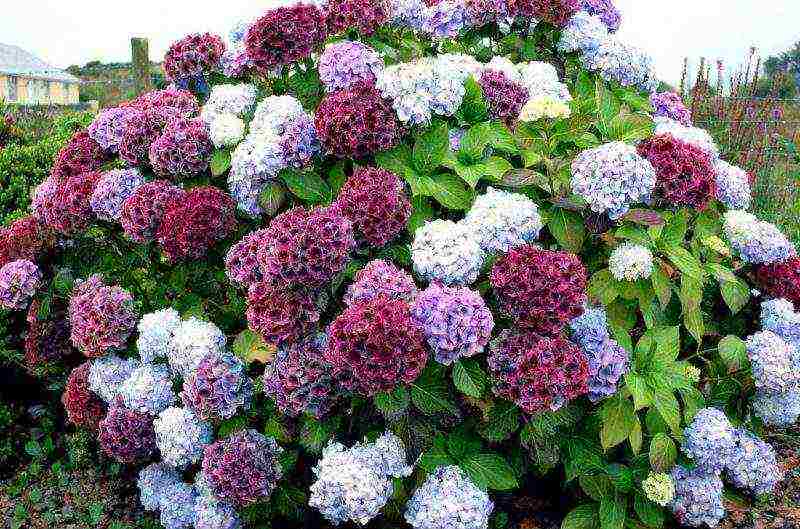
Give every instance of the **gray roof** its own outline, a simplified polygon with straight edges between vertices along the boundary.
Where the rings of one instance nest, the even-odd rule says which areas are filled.
[[[66,82],[79,83],[81,80],[63,70],[53,67],[42,60],[19,47],[0,43],[0,74],[6,74]]]

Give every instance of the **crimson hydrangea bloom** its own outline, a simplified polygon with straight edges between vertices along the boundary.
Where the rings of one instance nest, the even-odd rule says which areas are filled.
[[[236,285],[244,288],[248,288],[253,284],[262,280],[263,276],[259,267],[257,257],[259,249],[265,244],[267,231],[263,229],[249,234],[231,247],[226,256],[225,262],[226,266],[226,273],[229,280]]]
[[[183,190],[163,180],[158,180],[144,184],[135,190],[132,195],[125,200],[121,211],[120,222],[126,235],[135,242],[145,243],[154,239],[164,217],[167,206],[182,199],[185,194]]]
[[[22,259],[26,259],[34,262],[53,246],[55,241],[52,231],[45,227],[37,218],[29,215],[16,220],[9,226],[5,228],[0,228],[0,267],[11,261]]]
[[[88,381],[90,362],[85,362],[71,372],[67,380],[63,395],[61,400],[67,414],[67,419],[76,426],[96,429],[104,416],[105,412],[103,401],[89,390]]]
[[[549,338],[530,332],[513,332],[506,330],[491,344],[488,359],[488,364],[494,379],[494,393],[515,403],[526,413],[533,414],[549,410],[555,410],[572,400],[588,392],[588,384],[589,370],[587,358],[580,348],[563,337]]]
[[[516,322],[520,327],[548,335],[557,335],[569,321],[583,313],[586,299],[587,271],[577,256],[568,252],[543,250],[533,245],[526,245],[513,249],[496,262],[491,273],[491,284],[501,306]]]
[[[639,154],[648,159],[656,170],[657,177],[656,192],[670,203],[703,209],[716,194],[716,171],[710,155],[698,147],[677,139],[670,134],[655,136],[643,141],[637,147]]]
[[[26,320],[29,325],[24,344],[25,354],[25,364],[28,371],[33,372],[51,362],[62,360],[71,354],[70,331],[67,314],[62,310],[51,308],[50,315],[46,318],[40,317],[41,303],[34,299],[29,308]]]
[[[273,9],[254,22],[245,35],[245,45],[252,64],[263,72],[267,72],[278,66],[289,64],[309,57],[315,47],[323,43],[326,37],[325,15],[315,5],[299,3],[295,5]]]
[[[66,145],[60,151],[54,163],[51,175],[61,181],[84,173],[98,170],[110,159],[108,154],[96,141],[92,139],[87,131],[80,131],[74,135]]]
[[[392,390],[399,385],[413,382],[425,367],[427,356],[422,331],[413,320],[409,305],[404,301],[381,295],[373,299],[351,305],[340,314],[330,326],[329,346],[324,355],[333,366],[335,375],[347,381],[344,387],[370,397],[378,392]]]
[[[792,302],[796,310],[800,310],[800,257],[795,257],[782,262],[777,262],[772,264],[760,266],[756,272],[757,281],[766,294],[773,298],[784,298]]]
[[[91,207],[90,200],[96,185],[103,174],[97,172],[89,172],[71,176],[59,183],[56,189],[48,219],[49,226],[54,230],[65,235],[73,235],[87,228],[94,217],[94,213]]]
[[[236,227],[235,204],[229,195],[214,187],[204,186],[191,189],[176,200],[168,203],[157,232],[157,240],[165,254],[171,261],[198,259],[204,256],[214,244],[230,236]]]
[[[138,322],[132,296],[128,292],[117,286],[106,286],[100,275],[93,275],[86,280],[77,284],[73,291],[69,306],[69,317],[71,329],[71,338],[73,345],[89,358],[101,357],[113,351],[125,349],[126,342]]]
[[[278,216],[269,225],[264,236],[264,244],[257,255],[263,274],[277,282],[291,286],[315,288],[324,286],[337,274],[343,270],[350,258],[350,253],[355,247],[352,224],[335,208],[316,208],[308,210],[298,206]]]
[[[247,429],[233,434],[206,447],[202,463],[202,470],[205,481],[215,496],[238,507],[243,507],[269,497],[283,473],[278,458],[282,450],[273,438],[264,436],[255,430]]]
[[[527,18],[532,17],[558,27],[564,27],[569,20],[579,9],[578,0],[507,0],[509,13],[513,15],[522,16]]]
[[[509,122],[513,122],[518,118],[520,111],[529,98],[529,92],[527,88],[519,83],[509,80],[505,73],[495,70],[486,70],[481,74],[479,82],[486,99],[487,109],[492,117]]]
[[[156,438],[151,415],[131,410],[125,407],[120,398],[112,404],[106,416],[99,424],[99,431],[98,440],[105,453],[120,463],[129,464],[146,460],[156,451]]]
[[[320,318],[320,311],[311,295],[302,290],[287,289],[283,286],[268,282],[260,282],[254,284],[249,288],[247,309],[246,314],[249,328],[259,333],[266,342],[281,347],[294,343],[315,330]]]
[[[372,35],[377,28],[387,20],[387,14],[383,3],[372,0],[327,0],[327,17],[328,27],[331,33],[342,33],[352,28],[358,30],[360,34],[367,36]]]
[[[336,201],[336,205],[345,217],[351,220],[358,235],[373,247],[382,247],[396,237],[406,226],[411,213],[411,205],[404,191],[402,181],[393,173],[380,168],[367,167],[357,169],[351,177],[345,182]]]
[[[175,179],[184,178],[199,175],[208,169],[214,147],[210,138],[207,124],[202,119],[183,119],[170,123],[163,132],[151,145],[149,151],[149,159],[154,171],[158,174]]]
[[[334,92],[325,96],[315,113],[315,125],[324,148],[336,157],[343,158],[361,158],[377,152],[390,149],[396,145],[401,135],[401,128],[390,102],[383,98],[375,88],[366,83],[357,83],[347,89]]]
[[[164,69],[167,76],[172,82],[178,82],[204,75],[218,69],[222,55],[225,51],[225,45],[221,37],[210,33],[198,33],[189,35],[171,45],[165,56],[164,63]]]
[[[156,90],[144,93],[126,105],[138,110],[143,111],[168,108],[175,109],[178,115],[185,118],[189,118],[197,115],[200,110],[199,104],[196,98],[190,91],[173,88],[169,88],[162,90]]]

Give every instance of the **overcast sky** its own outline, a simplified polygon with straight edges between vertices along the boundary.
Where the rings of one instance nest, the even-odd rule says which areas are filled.
[[[0,18],[0,43],[18,45],[60,68],[95,60],[107,62],[128,61],[130,57],[129,40],[132,35],[150,38],[152,59],[160,59],[171,42],[192,31],[214,31],[223,34],[234,21],[244,16],[255,15],[281,2],[270,0],[127,0],[120,2],[105,0],[24,0],[16,2],[1,0],[4,4]],[[679,80],[683,58],[688,57],[695,64],[701,55],[711,59],[721,58],[731,67],[742,62],[750,46],[755,46],[765,55],[785,50],[800,39],[800,0],[615,0],[623,14],[623,24],[620,34],[626,41],[643,47],[654,57],[657,71],[664,81],[675,83]]]

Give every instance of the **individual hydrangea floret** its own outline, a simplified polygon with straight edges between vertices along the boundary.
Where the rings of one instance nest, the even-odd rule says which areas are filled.
[[[637,153],[636,148],[621,142],[613,142],[581,152],[572,163],[572,178],[571,183],[572,191],[583,198],[594,213],[607,213],[610,218],[615,219],[627,213],[632,205],[649,200],[656,184],[656,173],[651,163]]]
[[[282,475],[282,471],[279,456],[283,450],[273,438],[264,436],[255,430],[247,429],[233,434],[208,446],[205,451],[202,463],[202,470],[214,494],[220,499],[230,503],[236,507],[243,507],[269,497],[275,488]]]
[[[512,332],[505,330],[490,345],[488,364],[494,380],[493,389],[494,393],[517,404],[525,413],[534,414],[544,411],[555,411],[570,401],[588,392],[588,359],[578,346],[561,337],[553,338],[545,337],[529,332]]]
[[[298,416],[304,412],[320,418],[328,414],[341,392],[340,381],[332,376],[332,367],[325,359],[323,354],[328,342],[326,334],[319,333],[289,346],[280,348],[272,362],[267,365],[263,377],[263,383],[265,394],[274,399],[281,412],[290,416]]]
[[[377,259],[370,262],[355,275],[353,283],[347,288],[342,301],[348,305],[373,299],[380,295],[395,299],[402,299],[410,304],[419,292],[413,279],[407,272],[384,260]]]
[[[610,337],[605,310],[599,307],[587,309],[583,315],[571,321],[570,326],[573,332],[572,340],[578,344],[586,355],[589,363],[588,396],[591,402],[596,402],[613,395],[617,392],[619,382],[629,369],[629,356],[626,350]]]
[[[194,507],[199,497],[198,493],[194,487],[185,483],[181,482],[166,487],[161,496],[159,504],[160,518],[161,525],[166,529],[191,529],[195,528],[195,524],[196,516]]]
[[[447,220],[438,219],[428,222],[417,230],[411,248],[414,271],[426,281],[439,281],[448,285],[468,285],[475,282],[485,259],[485,253],[481,248],[476,236],[467,226]]]
[[[241,360],[231,354],[222,354],[212,353],[204,358],[193,373],[185,380],[181,398],[185,406],[191,409],[202,419],[210,421],[226,420],[232,417],[241,409],[249,408],[253,392],[253,384],[247,375],[245,366]]]
[[[146,363],[152,362],[158,359],[167,357],[174,332],[182,322],[179,313],[172,308],[168,308],[144,315],[137,325],[139,336],[136,343],[141,360]]]
[[[175,328],[172,334],[167,353],[167,358],[171,368],[185,379],[194,372],[205,356],[214,353],[222,354],[225,350],[227,339],[220,329],[212,323],[192,317],[179,323]]]
[[[650,102],[654,109],[654,116],[671,119],[685,126],[690,127],[692,123],[691,111],[685,105],[681,97],[676,92],[668,92],[652,93],[650,96]]]
[[[324,41],[327,33],[325,16],[319,8],[312,4],[299,3],[294,5],[272,9],[254,22],[247,31],[244,38],[248,56],[253,66],[266,73],[281,65],[286,65],[309,57],[314,49]]]
[[[145,510],[152,511],[157,511],[164,493],[171,486],[181,482],[181,475],[177,470],[163,463],[153,463],[142,469],[139,473],[137,480],[137,486],[139,490],[139,498],[141,503]]]
[[[738,252],[742,260],[748,263],[768,265],[785,261],[796,256],[796,250],[794,244],[773,224],[760,220],[752,214],[738,210],[732,210],[725,213],[723,217],[723,231],[734,250]]]
[[[166,207],[184,196],[185,192],[181,189],[164,180],[158,180],[146,183],[137,188],[123,203],[120,218],[120,222],[126,235],[135,242],[146,243],[154,239],[163,219]]]
[[[211,425],[197,417],[193,412],[185,408],[171,407],[161,412],[156,418],[154,422],[155,440],[164,462],[179,469],[183,469],[200,461],[203,456],[203,449],[213,441],[213,430]]]
[[[405,301],[381,295],[373,299],[350,305],[332,323],[329,330],[329,346],[325,352],[325,359],[333,365],[335,376],[347,379],[344,383],[346,388],[370,397],[378,392],[393,390],[397,385],[411,383],[419,376],[427,361],[427,353],[422,332],[413,320],[409,306]]]
[[[800,417],[800,391],[796,390],[792,390],[784,393],[772,393],[761,391],[757,392],[755,397],[752,402],[753,412],[767,425],[784,428],[793,425]]]
[[[515,248],[495,262],[491,272],[491,285],[503,311],[513,318],[519,327],[554,336],[560,333],[566,324],[583,313],[586,299],[587,270],[576,255],[567,252],[543,250],[533,245],[526,245]]]
[[[90,198],[90,204],[94,213],[99,219],[111,222],[119,222],[121,217],[123,204],[145,181],[140,172],[135,169],[122,169],[105,172],[99,179]]]
[[[656,127],[654,133],[656,135],[670,135],[679,140],[697,147],[709,154],[715,161],[719,156],[719,148],[709,132],[700,128],[684,125],[674,119],[663,117],[656,117],[655,120]]]
[[[212,497],[205,496],[199,498],[196,502],[194,508],[195,524],[193,529],[239,529],[242,527],[240,518],[234,507],[227,503],[216,500]]]
[[[209,113],[216,114],[231,114],[238,117],[242,117],[252,109],[255,104],[257,95],[257,91],[254,85],[241,83],[243,84],[222,84],[216,85],[212,88],[208,100],[203,108],[201,115]]]
[[[723,412],[714,408],[704,408],[698,411],[691,423],[684,429],[684,439],[681,450],[689,457],[693,459],[697,466],[705,472],[720,473],[735,455],[735,439],[733,427]]]
[[[557,46],[560,51],[568,53],[573,52],[586,52],[594,49],[608,36],[608,28],[598,16],[582,11],[575,14],[569,21],[561,33],[561,37]]]
[[[24,310],[41,285],[43,276],[37,265],[26,259],[12,261],[0,267],[0,307],[11,310]]]
[[[204,113],[203,118],[208,127],[209,138],[215,147],[219,149],[238,145],[244,139],[246,124],[242,119],[233,114],[220,112],[212,112],[210,113]]]
[[[771,331],[766,330],[752,335],[746,340],[746,347],[752,370],[752,375],[757,389],[774,393],[800,389],[800,351],[793,345]]]
[[[149,151],[149,160],[155,172],[160,175],[173,179],[183,179],[199,175],[206,171],[209,167],[214,146],[209,135],[209,129],[206,123],[200,119],[182,119],[170,123],[163,132],[151,145]]]
[[[623,243],[616,247],[612,252],[609,258],[609,269],[612,275],[619,281],[635,281],[649,278],[653,272],[653,254],[647,247],[632,243]]]
[[[671,471],[671,476],[675,485],[675,497],[669,506],[680,524],[690,527],[701,527],[705,525],[712,528],[717,526],[726,513],[723,504],[723,484],[718,474],[708,474],[699,469],[690,470],[681,466],[677,466]]]
[[[639,48],[624,43],[613,35],[610,35],[598,43],[597,47],[586,51],[581,57],[581,64],[588,70],[598,72],[606,81],[619,83],[625,87],[634,87],[649,93],[657,88],[659,82],[654,71],[652,58]]]
[[[369,84],[374,84],[377,76],[384,68],[384,62],[376,51],[360,42],[354,41],[341,41],[327,45],[320,57],[318,67],[320,79],[328,93],[348,88],[354,84],[361,82],[365,82]]]
[[[187,80],[201,79],[206,75],[219,69],[220,60],[225,50],[225,44],[220,36],[209,33],[195,33],[187,36],[172,44],[166,53],[164,60],[164,70],[169,80],[179,84],[185,84]]]
[[[458,466],[441,466],[431,473],[421,487],[415,491],[406,508],[405,519],[415,529],[487,529],[494,506],[487,493],[476,486]]]
[[[156,438],[153,426],[153,419],[150,415],[131,410],[125,407],[119,398],[111,406],[106,416],[99,424],[98,440],[103,451],[118,462],[126,464],[130,464],[148,459],[156,450]]]
[[[537,239],[543,226],[543,222],[537,206],[533,201],[521,194],[496,189],[489,187],[486,193],[477,197],[462,223],[475,234],[482,249],[489,253],[506,252],[515,247],[529,243]]]
[[[610,32],[614,32],[618,30],[621,24],[621,14],[614,4],[613,0],[579,0],[579,8],[589,14],[598,16],[608,28]]]
[[[752,202],[751,187],[751,177],[745,170],[735,166],[723,160],[720,159],[715,162],[716,184],[716,197],[726,208],[736,210],[746,210],[750,208]]]
[[[111,152],[117,151],[129,121],[138,115],[138,111],[130,107],[114,107],[103,110],[95,118],[88,128],[87,131],[90,137],[105,150]]]
[[[172,378],[168,367],[164,365],[145,364],[136,368],[120,386],[119,393],[125,406],[134,411],[156,415],[174,404],[176,397],[172,387]]]
[[[266,239],[266,230],[262,229],[250,233],[230,248],[225,258],[226,274],[229,280],[237,286],[247,289],[252,285],[261,281],[263,276],[260,270],[257,258],[258,252]]]
[[[769,265],[757,267],[756,276],[758,284],[763,291],[769,296],[775,298],[784,298],[793,303],[795,310],[800,310],[800,257],[794,257],[780,262],[776,262]]]
[[[290,345],[310,334],[316,329],[320,318],[320,309],[315,300],[309,292],[303,289],[291,289],[273,282],[264,281],[252,284],[248,291],[246,314],[249,328],[262,336],[266,343],[279,347]]]
[[[138,359],[124,359],[117,356],[107,356],[92,360],[90,365],[88,379],[89,388],[104,401],[111,405],[119,396],[122,385],[141,364]]]
[[[675,484],[670,474],[658,472],[650,472],[647,478],[642,481],[642,488],[647,498],[658,505],[663,506],[667,506],[673,501],[675,494]]]
[[[412,316],[422,330],[437,362],[448,366],[458,359],[473,356],[482,352],[489,340],[494,326],[494,321],[491,313],[480,295],[466,287],[449,287],[434,283],[418,295],[412,306]]]
[[[61,400],[67,414],[67,419],[76,426],[85,428],[96,429],[105,414],[104,402],[90,390],[88,380],[90,372],[90,362],[85,362],[72,371],[67,379],[63,395]]]
[[[734,433],[736,442],[735,455],[726,467],[726,474],[736,487],[747,490],[757,495],[771,493],[775,487],[783,478],[783,472],[778,463],[775,451],[771,446],[744,429],[736,429]]]
[[[69,306],[69,315],[71,331],[71,338],[73,345],[89,358],[104,356],[112,351],[123,350],[136,325],[137,319],[133,298],[129,292],[117,286],[106,286],[100,275],[93,275],[86,280],[77,284],[73,291]]]
[[[800,348],[800,315],[789,300],[781,298],[766,301],[761,304],[761,325],[764,331],[771,331],[796,348]]]
[[[396,174],[380,168],[367,167],[357,169],[354,173],[344,184],[335,203],[335,207],[352,222],[357,236],[371,246],[378,248],[384,246],[406,228],[411,212],[411,204],[404,191],[404,184]]]

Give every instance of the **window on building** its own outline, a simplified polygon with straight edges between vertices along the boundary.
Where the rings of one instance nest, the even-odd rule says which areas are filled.
[[[6,83],[7,84],[5,92],[6,92],[6,99],[10,102],[16,102],[18,98],[18,92],[17,88],[18,78],[14,76],[8,76]]]

